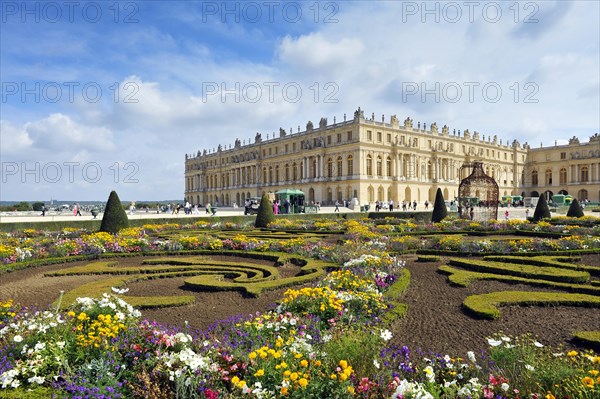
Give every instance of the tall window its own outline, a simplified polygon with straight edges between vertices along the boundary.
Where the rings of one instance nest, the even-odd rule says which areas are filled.
[[[371,155],[367,155],[366,162],[366,169],[367,175],[372,175],[372,159]]]
[[[275,182],[278,183],[280,181],[279,176],[279,166],[276,166],[275,169]]]
[[[353,174],[353,159],[352,155],[349,155],[347,159],[347,174],[348,176],[352,176]]]
[[[328,158],[327,163],[327,175],[329,178],[333,177],[333,162],[332,158]]]
[[[392,161],[390,157],[387,157],[386,162],[386,175],[389,177],[393,176],[392,175]]]
[[[265,168],[267,167],[263,168],[263,183],[267,183],[267,168]]]
[[[547,169],[545,173],[545,184],[548,185],[552,185],[552,171],[549,169]]]
[[[567,180],[567,172],[566,168],[562,168],[559,173],[559,184],[562,185],[566,184]]]
[[[367,133],[367,140],[371,141],[372,139],[372,131],[368,130]]]
[[[285,180],[288,181],[289,181],[289,164],[285,164]]]
[[[340,155],[337,159],[337,176],[340,177],[342,176],[342,169],[343,161],[341,156]]]
[[[537,171],[533,171],[532,174],[532,184],[533,186],[537,186],[538,184],[538,173]]]
[[[377,176],[381,176],[383,175],[382,168],[382,159],[379,155],[377,158]]]
[[[297,164],[295,163],[293,163],[292,167],[293,181],[296,181],[297,179]]]
[[[581,170],[580,174],[581,174],[580,182],[587,182],[589,179],[589,174],[588,167],[586,166],[582,167]]]
[[[368,189],[368,194],[369,202],[374,202],[374,188],[371,186],[369,186]]]

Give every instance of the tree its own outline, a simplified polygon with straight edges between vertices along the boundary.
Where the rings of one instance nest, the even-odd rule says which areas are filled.
[[[438,188],[436,194],[432,216],[431,222],[436,223],[441,221],[447,217],[447,210],[444,198],[442,192],[440,188]]]
[[[36,211],[42,211],[42,210],[45,206],[46,205],[42,202],[34,202],[32,205],[33,210]]]
[[[533,219],[534,222],[537,222],[543,219],[552,217],[551,216],[550,211],[546,200],[544,195],[540,195],[537,205],[534,212]]]
[[[271,221],[272,223],[275,219],[275,217],[271,203],[265,191],[262,196],[260,204],[258,209],[256,218],[255,223],[255,227],[260,228],[266,228]]]
[[[573,199],[571,203],[567,213],[567,217],[572,217],[579,218],[584,216],[584,213],[582,208],[577,199]]]
[[[115,191],[111,191],[104,212],[103,218],[101,224],[100,231],[116,234],[120,229],[129,227],[129,221],[118,196]]]

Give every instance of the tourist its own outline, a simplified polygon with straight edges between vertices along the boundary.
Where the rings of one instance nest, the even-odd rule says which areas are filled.
[[[415,210],[416,212],[417,207],[417,203],[415,199],[413,202],[413,210]]]
[[[474,219],[474,209],[475,208],[471,207],[469,212],[470,220],[473,221]]]
[[[336,199],[335,204],[335,208],[334,212],[339,212],[339,203]]]
[[[425,210],[429,209],[428,208],[429,203],[427,199],[424,204],[425,206]]]
[[[393,212],[394,204],[394,202],[391,198],[389,201],[389,211],[392,212]]]
[[[508,223],[509,217],[509,213],[508,208],[505,212],[505,219]]]
[[[525,212],[526,218],[527,221],[529,219],[529,215],[530,211],[528,207]]]
[[[206,214],[210,214],[211,212],[211,204],[208,202],[205,206]]]

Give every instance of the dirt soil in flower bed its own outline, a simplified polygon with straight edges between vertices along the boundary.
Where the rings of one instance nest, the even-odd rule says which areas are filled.
[[[600,326],[600,310],[570,307],[501,307],[502,318],[494,321],[474,319],[463,312],[460,305],[468,295],[505,290],[551,291],[524,285],[513,285],[492,281],[479,281],[466,288],[453,287],[448,284],[446,276],[438,273],[437,268],[444,262],[418,263],[413,256],[407,256],[407,267],[411,273],[411,281],[403,301],[409,305],[408,317],[395,321],[391,329],[394,335],[393,343],[428,352],[466,356],[466,351],[486,348],[486,338],[497,332],[513,335],[532,334],[543,344],[573,346],[570,340],[575,330],[597,330]],[[239,292],[196,292],[183,289],[183,278],[160,279],[128,284],[130,291],[128,295],[136,296],[165,295],[196,295],[196,303],[185,306],[142,311],[144,317],[166,324],[182,326],[186,320],[192,328],[205,329],[217,321],[240,315],[247,315],[272,309],[287,288],[267,292],[258,298],[249,297]],[[0,300],[12,299],[23,305],[44,308],[57,299],[60,290],[68,291],[80,285],[101,278],[96,276],[43,277],[45,272],[78,266],[87,262],[78,262],[27,269],[0,275]],[[584,255],[583,264],[600,266],[600,257],[592,255]],[[139,264],[139,259],[119,259],[120,265]],[[280,271],[286,277],[297,272],[294,265]]]

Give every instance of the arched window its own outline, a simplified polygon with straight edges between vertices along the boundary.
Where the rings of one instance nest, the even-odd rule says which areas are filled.
[[[327,175],[329,178],[333,177],[333,161],[331,157],[327,159]]]
[[[271,183],[273,182],[273,169],[270,165],[268,172],[268,182]]]
[[[587,182],[589,179],[589,175],[588,168],[587,166],[583,166],[581,169],[580,174],[580,182]]]
[[[382,163],[382,159],[379,155],[377,158],[377,176],[383,176]]]
[[[347,176],[352,176],[353,174],[353,156],[351,155],[350,154],[347,158]]]
[[[368,198],[369,202],[374,202],[374,188],[371,186],[369,186],[368,189]]]
[[[285,181],[289,181],[289,164],[285,164]]]
[[[532,184],[533,186],[537,186],[538,184],[538,172],[534,170],[533,172],[532,170],[532,174],[531,176],[532,180]]]
[[[548,185],[552,185],[552,173],[551,169],[547,169],[545,173],[545,184]]]
[[[587,199],[588,197],[588,191],[584,189],[581,189],[578,193],[578,199],[580,202]]]
[[[263,169],[263,183],[267,183],[267,169],[265,166]]]
[[[279,176],[279,166],[276,166],[275,169],[275,181],[273,182],[278,183],[280,181]]]
[[[343,161],[341,156],[340,155],[337,159],[337,176],[340,177],[342,176],[342,169]]]
[[[296,181],[297,179],[297,164],[294,162],[292,166],[292,168],[293,180]]]
[[[366,160],[366,171],[367,175],[372,175],[372,159],[371,155],[367,155]]]
[[[388,156],[386,160],[386,176],[391,177],[392,175],[392,161],[390,157]]]
[[[566,184],[567,182],[567,172],[566,168],[561,168],[559,174],[559,184],[562,185]]]

